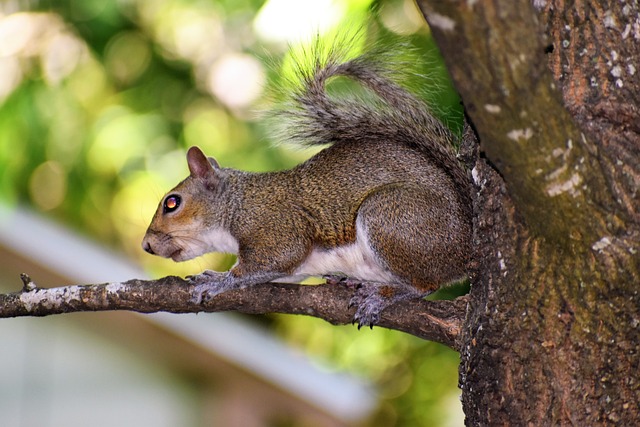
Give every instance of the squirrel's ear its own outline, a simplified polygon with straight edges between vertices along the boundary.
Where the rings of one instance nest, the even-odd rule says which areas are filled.
[[[220,167],[218,162],[212,157],[208,157],[209,162],[214,169],[219,169]]]
[[[208,176],[215,170],[213,169],[219,167],[216,161],[211,158],[207,158],[201,150],[197,146],[192,146],[187,153],[187,160],[189,169],[191,176],[203,178]]]

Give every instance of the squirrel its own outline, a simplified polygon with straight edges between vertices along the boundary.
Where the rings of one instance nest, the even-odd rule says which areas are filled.
[[[194,146],[187,151],[187,161],[190,175],[163,197],[141,244],[146,252],[179,261],[187,260],[209,252],[237,253],[237,263],[227,272],[206,271],[188,278],[195,284],[192,302],[199,304],[223,292],[271,281],[296,282],[310,276],[324,276],[328,283],[344,283],[355,288],[348,307],[356,306],[353,322],[371,327],[379,322],[382,309],[408,298],[422,298],[442,286],[464,278],[470,253],[472,215],[469,179],[455,152],[456,138],[448,128],[432,115],[428,106],[393,80],[382,56],[367,53],[345,62],[334,52],[323,58],[314,58],[311,67],[299,66],[297,78],[301,83],[290,95],[289,108],[277,112],[279,119],[289,120],[289,137],[310,145],[331,144],[308,160],[289,170],[261,173],[251,173],[222,167]],[[337,76],[350,79],[376,97],[370,103],[358,98],[329,96],[326,91],[327,81]]]

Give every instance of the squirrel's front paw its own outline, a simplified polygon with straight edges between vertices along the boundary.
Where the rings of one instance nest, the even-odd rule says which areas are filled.
[[[187,279],[191,282],[196,285],[192,292],[192,297],[190,301],[196,304],[200,304],[204,301],[209,301],[219,294],[225,291],[224,280],[226,274],[210,270],[206,270],[199,274],[191,276],[187,276]]]
[[[199,283],[213,281],[217,281],[226,274],[224,273],[218,272],[211,270],[204,270],[202,273],[193,275],[186,276],[186,279],[193,283]]]

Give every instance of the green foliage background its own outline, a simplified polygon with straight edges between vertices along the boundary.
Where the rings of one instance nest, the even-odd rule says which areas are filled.
[[[269,19],[286,18],[265,10],[284,1],[228,0],[151,0],[11,2],[0,7],[0,203],[26,204],[128,255],[154,275],[189,274],[208,268],[226,269],[233,260],[227,255],[214,254],[180,265],[142,253],[139,243],[160,197],[187,174],[184,156],[187,146],[198,145],[225,166],[257,171],[289,168],[312,153],[270,143],[267,128],[254,111],[270,107],[261,86],[278,85],[287,75],[284,57],[288,44],[269,35]],[[334,327],[314,318],[274,316],[264,321],[292,344],[338,367],[366,376],[379,386],[382,405],[370,425],[454,425],[461,409],[457,397],[457,354],[441,346],[382,329],[356,331],[355,327]],[[327,3],[329,31],[361,26],[366,41],[402,39],[419,53],[414,72],[423,75],[419,85],[441,117],[458,130],[461,115],[457,100],[428,31],[411,1],[347,0]],[[236,64],[235,70],[251,79],[224,82],[224,65]],[[240,103],[232,97],[246,88],[255,88]],[[283,24],[273,23],[272,32]],[[282,22],[299,19],[294,15]]]

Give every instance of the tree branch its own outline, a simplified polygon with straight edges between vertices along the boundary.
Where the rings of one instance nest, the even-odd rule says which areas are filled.
[[[126,310],[144,313],[163,312],[180,313],[233,311],[251,314],[279,313],[308,315],[320,318],[337,325],[351,323],[355,309],[348,309],[348,303],[353,291],[347,287],[336,285],[306,285],[275,283],[266,283],[224,293],[203,304],[195,304],[190,301],[194,284],[175,275],[153,280],[142,280],[134,279],[123,282],[67,286],[54,288],[38,288],[27,275],[22,275],[24,286],[20,292],[0,294],[0,318],[27,316],[45,316],[72,312],[91,311]],[[438,342],[457,350],[461,326],[466,314],[467,298],[462,297],[452,301],[434,301],[416,300],[395,304],[382,312],[379,326],[408,333],[421,338]]]

